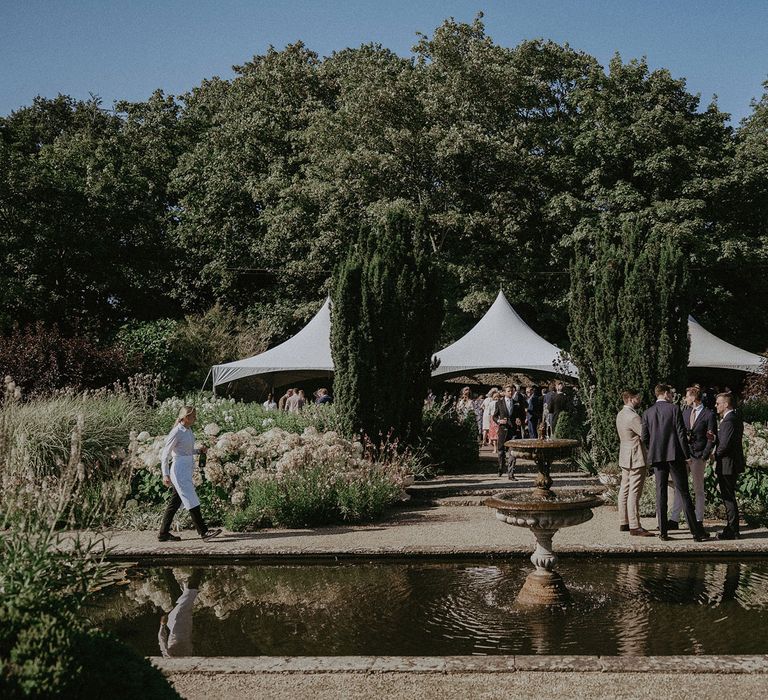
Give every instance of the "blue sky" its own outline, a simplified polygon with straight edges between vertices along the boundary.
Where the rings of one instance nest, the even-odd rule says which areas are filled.
[[[514,46],[524,39],[545,37],[594,54],[604,65],[617,49],[625,59],[646,55],[652,68],[668,67],[675,77],[686,77],[690,91],[701,94],[704,105],[717,93],[720,108],[731,113],[735,123],[749,113],[750,100],[762,95],[762,84],[768,77],[768,0],[736,0],[730,3],[707,0],[363,0],[121,0],[0,0],[0,116],[29,103],[38,94],[51,97],[61,92],[81,99],[97,93],[107,106],[117,99],[144,100],[156,87],[174,95],[185,92],[209,76],[231,77],[231,68],[272,45],[279,47],[299,39],[323,56],[339,49],[375,40],[405,56],[416,41],[416,32],[430,33],[447,16],[469,22],[482,9],[487,31],[500,45]]]

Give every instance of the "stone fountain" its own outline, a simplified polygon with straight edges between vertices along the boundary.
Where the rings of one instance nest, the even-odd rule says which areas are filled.
[[[531,459],[536,463],[538,474],[533,490],[511,494],[499,493],[486,500],[486,505],[496,509],[496,518],[511,525],[529,528],[535,536],[536,546],[531,557],[535,570],[529,574],[517,598],[519,603],[541,605],[562,605],[571,598],[561,576],[555,569],[557,558],[553,550],[552,539],[559,529],[584,523],[593,517],[592,508],[602,505],[603,501],[597,496],[582,492],[560,495],[552,491],[551,465],[555,460],[568,458],[579,445],[578,440],[554,439],[519,439],[506,442],[506,446],[515,458]]]

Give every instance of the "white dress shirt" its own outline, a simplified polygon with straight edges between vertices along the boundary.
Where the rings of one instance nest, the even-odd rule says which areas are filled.
[[[167,437],[161,456],[161,466],[163,477],[170,475],[170,467],[171,457],[192,457],[199,453],[195,448],[195,439],[193,431],[189,428],[185,427],[182,423],[177,423]]]

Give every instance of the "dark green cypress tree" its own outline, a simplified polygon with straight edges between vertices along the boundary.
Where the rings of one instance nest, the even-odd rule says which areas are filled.
[[[377,226],[362,229],[358,240],[338,267],[334,280],[331,341],[335,370],[335,403],[345,430],[350,434],[361,432],[377,444],[389,436],[407,446],[414,444],[420,434],[423,400],[429,385],[431,360],[444,314],[437,267],[428,247],[425,216],[415,215],[407,204],[396,202],[388,206]]]
[[[685,241],[677,239],[675,229],[645,226],[636,218],[622,226],[603,222],[595,227],[576,246],[570,269],[571,278],[569,335],[571,342],[571,357],[579,370],[580,393],[586,406],[590,426],[589,439],[593,455],[598,464],[616,461],[619,450],[614,418],[621,404],[621,391],[629,386],[643,391],[646,404],[654,399],[652,392],[656,383],[665,382],[681,387],[685,379],[689,346],[687,327],[689,274]]]

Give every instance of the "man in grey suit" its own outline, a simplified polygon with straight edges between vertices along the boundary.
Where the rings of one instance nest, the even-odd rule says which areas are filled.
[[[705,464],[714,448],[715,434],[717,430],[714,412],[704,406],[701,400],[701,389],[695,385],[688,388],[684,399],[686,406],[683,410],[683,421],[687,432],[691,458],[688,467],[692,480],[694,489],[696,518],[699,525],[703,525],[703,520],[705,504]],[[679,517],[683,510],[683,505],[678,492],[675,490],[672,508],[669,515],[668,530],[679,530]]]
[[[716,409],[721,418],[718,430],[715,454],[716,464],[715,470],[722,499],[726,508],[727,524],[723,531],[718,534],[718,539],[725,540],[739,539],[739,512],[735,493],[738,477],[743,471],[745,467],[745,461],[742,442],[743,434],[743,421],[734,410],[734,401],[731,393],[720,393],[716,399]]]
[[[654,536],[642,527],[639,516],[639,505],[647,470],[647,460],[645,447],[642,441],[642,423],[637,411],[641,402],[640,392],[633,390],[625,390],[622,395],[624,406],[619,412],[616,418],[616,426],[620,441],[619,464],[621,471],[621,484],[618,497],[618,504],[620,523],[620,530],[629,532],[630,536],[640,536],[649,537]]]
[[[655,388],[656,402],[642,414],[642,439],[647,449],[647,457],[655,472],[656,494],[656,506],[659,529],[659,537],[664,541],[669,540],[667,515],[668,505],[667,486],[670,476],[682,499],[686,519],[696,542],[708,540],[710,535],[697,523],[694,508],[689,492],[686,462],[691,458],[688,440],[680,408],[672,402],[672,388],[665,384],[658,384]]]

